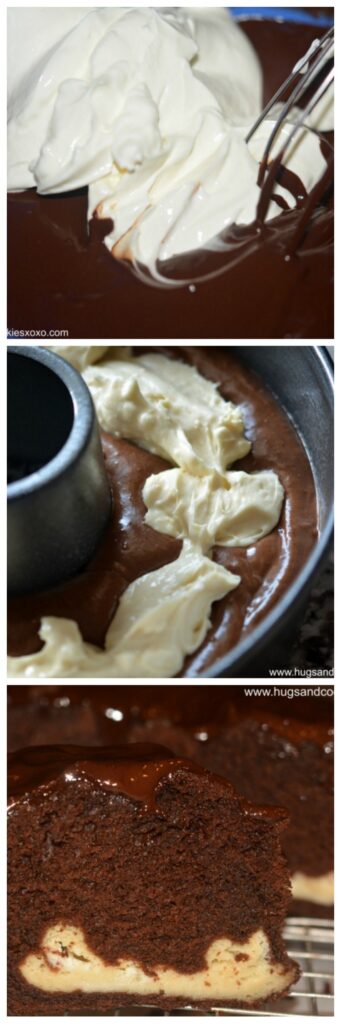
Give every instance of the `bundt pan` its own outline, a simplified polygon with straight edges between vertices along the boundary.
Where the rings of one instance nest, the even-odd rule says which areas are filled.
[[[98,427],[91,397],[82,379],[67,363],[45,350],[30,348],[31,359],[23,358],[28,349],[12,349],[11,357],[26,369],[46,374],[54,370],[64,403],[60,407],[65,431],[65,399],[76,412],[68,441],[46,467],[46,438],[52,438],[58,450],[60,446],[60,419],[53,413],[56,403],[45,385],[44,430],[39,431],[37,452],[32,442],[29,405],[26,426],[23,430],[23,417],[29,396],[32,402],[32,394],[26,382],[9,434],[14,440],[15,470],[18,456],[18,420],[21,425],[19,452],[21,460],[28,447],[41,468],[23,480],[13,479],[9,487],[9,553],[13,572],[11,592],[25,591],[25,582],[40,570],[36,586],[46,585],[45,574],[49,585],[78,571],[91,555],[109,514],[110,503],[100,450]],[[333,528],[333,365],[326,348],[315,346],[257,346],[237,346],[238,359],[261,379],[293,423],[304,446],[312,468],[317,496],[319,531],[318,539],[300,573],[269,613],[254,630],[199,677],[248,677],[267,676],[270,670],[285,667],[312,588],[330,548]],[[66,500],[72,503],[72,514],[68,517],[71,532],[65,545],[65,515],[60,519]],[[59,549],[62,536],[64,549],[75,562],[64,564]],[[19,559],[20,579],[18,579],[18,555],[24,551],[28,564]],[[27,536],[28,525],[34,530],[32,536]],[[89,481],[93,501],[89,501]]]
[[[315,483],[318,511],[319,533],[317,542],[300,573],[272,610],[253,631],[222,658],[216,661],[205,673],[205,677],[255,677],[268,676],[269,670],[285,668],[312,589],[331,549],[333,535],[334,433],[334,404],[333,363],[326,347],[291,345],[287,346],[238,346],[238,358],[260,377],[289,417],[300,437],[310,461]]]

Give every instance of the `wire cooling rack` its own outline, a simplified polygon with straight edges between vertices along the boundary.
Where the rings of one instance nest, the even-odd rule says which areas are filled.
[[[334,938],[332,922],[328,920],[307,918],[289,917],[286,922],[284,937],[288,953],[301,966],[301,976],[293,991],[285,999],[264,1003],[264,1010],[237,1010],[233,1008],[212,1007],[209,1015],[216,1016],[286,1016],[291,1015],[334,1016]],[[114,1012],[113,1016],[200,1016],[201,1014],[187,1007],[177,1011],[163,1012],[155,1008],[147,1007],[132,1007]]]

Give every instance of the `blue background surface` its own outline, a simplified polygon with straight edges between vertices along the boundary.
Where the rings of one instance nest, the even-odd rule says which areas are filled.
[[[280,19],[286,22],[290,22],[311,25],[318,25],[326,28],[333,24],[333,17],[317,14],[314,16],[302,8],[268,7],[231,7],[229,9],[236,18],[241,18],[245,17],[249,18],[256,17],[254,18]]]

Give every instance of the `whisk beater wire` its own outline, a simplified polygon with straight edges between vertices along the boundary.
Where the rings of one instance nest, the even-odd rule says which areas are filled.
[[[305,54],[298,63],[270,100],[256,120],[247,135],[245,141],[248,143],[261,123],[263,122],[268,114],[290,86],[294,83],[298,75],[300,75],[300,79],[296,87],[291,94],[282,111],[280,121],[280,125],[294,104],[296,100],[299,100],[307,89],[312,83],[317,72],[320,70],[328,52],[332,47],[334,43],[334,28],[332,27],[320,40],[310,58]],[[274,137],[277,133],[277,122],[267,144],[267,151],[270,151]],[[308,70],[302,74],[302,69],[308,61],[309,63]]]
[[[278,175],[285,163],[285,158],[300,129],[309,128],[308,118],[330,88],[334,78],[333,50],[334,42],[334,28],[332,27],[320,40],[315,42],[307,53],[303,56],[263,110],[246,136],[247,144],[258,128],[265,120],[270,112],[274,110],[275,122],[267,140],[259,166],[258,181],[260,192],[256,218],[259,225],[264,223],[273,193],[273,189]],[[308,219],[324,191],[331,184],[333,176],[333,159],[327,161],[327,166],[320,180],[307,198],[302,194],[298,203],[302,213],[299,225],[295,233],[295,243],[301,238]],[[273,159],[269,161],[271,150],[286,122],[287,129],[278,151]],[[276,111],[276,103],[282,99],[280,111]],[[282,100],[288,93],[290,89],[289,98]],[[298,106],[303,99],[304,106]]]
[[[277,176],[280,167],[283,163],[287,152],[290,148],[296,134],[300,128],[304,126],[306,119],[328,90],[334,78],[334,68],[331,68],[326,78],[320,85],[307,105],[295,122],[280,151],[270,165],[261,195],[257,213],[258,220],[264,221],[271,198],[273,186]],[[260,187],[264,181],[264,177],[267,165],[268,153],[265,151],[260,168],[260,172],[258,180]]]

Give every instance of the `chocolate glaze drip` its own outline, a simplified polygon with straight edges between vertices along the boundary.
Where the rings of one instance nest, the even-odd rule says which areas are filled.
[[[174,757],[171,752],[160,746],[149,744],[137,744],[133,746],[104,747],[98,748],[71,746],[48,746],[28,748],[9,756],[8,791],[10,803],[44,787],[60,777],[67,783],[79,782],[84,778],[114,790],[142,803],[146,811],[155,810],[155,793],[159,780],[180,768],[184,770],[191,768],[201,774],[201,770],[182,760]]]
[[[156,744],[138,743],[111,747],[46,746],[27,748],[8,755],[8,789],[9,809],[21,799],[26,799],[38,792],[38,799],[42,798],[41,790],[60,779],[67,784],[78,783],[85,779],[105,787],[140,803],[145,813],[157,813],[156,793],[159,782],[179,772],[188,772],[197,776],[206,776],[208,787],[211,781],[219,784],[226,795],[236,800],[234,789],[226,779],[208,771],[188,759],[176,757],[164,747]],[[288,814],[278,807],[260,807],[242,799],[238,801],[241,810],[250,817],[286,823]]]
[[[151,288],[112,258],[101,240],[108,231],[109,223],[94,221],[87,232],[87,189],[54,196],[38,196],[33,190],[10,195],[8,209],[8,279],[9,283],[8,312],[10,329],[50,330],[66,329],[70,338],[133,338],[145,336],[149,338],[333,338],[333,215],[330,196],[320,195],[317,213],[305,226],[303,239],[300,210],[286,211],[260,230],[257,224],[244,228],[234,228],[227,234],[225,252],[218,254],[198,253],[162,264],[162,272],[176,278],[213,274],[212,279],[196,284],[195,288]],[[268,100],[316,36],[323,34],[323,30],[306,26],[251,21],[241,25],[260,55],[265,79],[264,101]],[[35,258],[27,260],[27,252],[35,254]]]
[[[231,350],[228,354],[220,349],[180,348],[169,349],[162,346],[160,350],[171,357],[183,359],[197,367],[200,373],[219,384],[221,395],[242,406],[248,438],[252,441],[252,453],[233,467],[251,472],[272,468],[278,474],[287,495],[278,529],[248,548],[214,548],[213,559],[241,577],[241,585],[212,607],[212,624],[203,644],[185,663],[182,675],[196,675],[206,669],[255,627],[280,598],[301,569],[317,537],[317,515],[314,482],[306,454],[288,419],[258,378],[242,365]],[[142,490],[146,477],[170,467],[168,463],[121,439],[104,434],[103,447],[109,480],[113,493],[113,519],[96,554],[83,572],[63,585],[48,591],[16,597],[9,601],[9,650],[12,655],[32,653],[42,646],[38,633],[41,616],[54,615],[76,619],[85,640],[100,645],[104,644],[105,636],[121,595],[132,580],[175,559],[181,551],[181,543],[146,526],[143,521],[145,513]]]

